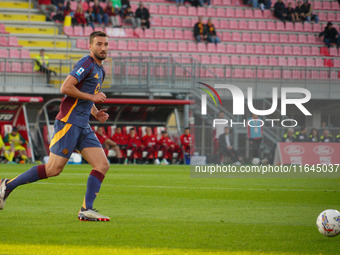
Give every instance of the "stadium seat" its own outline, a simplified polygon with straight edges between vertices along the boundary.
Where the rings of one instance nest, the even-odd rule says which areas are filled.
[[[323,31],[324,29],[320,23],[313,23],[312,28],[313,26],[313,32],[319,33]]]
[[[306,35],[302,34],[299,34],[298,37],[298,43],[299,43],[303,44],[308,43]]]
[[[117,49],[120,50],[127,50],[127,42],[124,40],[120,40],[118,41],[118,45]]]
[[[232,35],[232,39],[231,37],[232,41],[236,42],[240,42],[241,40],[241,33],[237,32],[233,32]]]
[[[211,53],[215,53],[216,51],[216,45],[213,43],[208,43],[207,46],[207,52]]]
[[[261,42],[261,38],[260,33],[253,33],[252,36],[252,42]]]
[[[22,67],[20,62],[12,62],[11,67],[11,72],[22,72]]]
[[[262,66],[267,66],[268,64],[268,58],[264,56],[260,56],[259,59],[259,65]]]
[[[250,65],[256,66],[259,65],[259,61],[258,57],[254,56],[250,56]]]
[[[17,58],[21,57],[19,55],[19,50],[15,48],[10,48],[9,51],[9,57],[12,58]],[[3,58],[5,56],[3,56],[0,54]]]
[[[283,34],[279,34],[279,42],[282,43],[288,43],[288,36],[289,35],[285,34],[281,33]]]
[[[137,41],[133,40],[129,40],[127,45],[127,49],[130,51],[134,51],[137,50]],[[122,41],[118,41],[118,49],[120,50],[124,50],[121,48],[119,48],[120,46],[120,42]],[[126,51],[126,48],[125,49]]]
[[[73,27],[69,26],[64,26],[63,31],[65,35],[70,36],[74,36],[73,31]]]
[[[228,65],[230,65],[230,57],[227,55],[221,55],[221,64]]]
[[[165,30],[164,31],[164,38],[162,39],[171,39],[169,40],[174,39],[174,34],[173,30],[167,29]]]
[[[232,73],[232,77],[237,78],[243,78],[244,76],[244,69],[235,68]]]
[[[315,65],[315,60],[311,58],[307,58],[306,61],[306,66],[310,67],[314,67]]]
[[[168,14],[171,15],[178,15],[178,10],[176,5],[169,5],[168,8]]]
[[[274,48],[274,54],[277,55],[282,55],[283,53],[282,46],[280,45],[275,45]]]
[[[233,65],[240,65],[240,58],[241,57],[237,56],[234,55],[230,57],[230,64]]]
[[[171,18],[169,17],[164,16],[163,18],[162,16],[162,26],[165,27],[170,27],[172,23]]]
[[[267,28],[267,23],[264,21],[258,21],[257,24],[257,28],[259,31],[274,30],[274,27],[275,27],[273,21],[272,24],[271,22],[272,26],[273,29]]]
[[[134,31],[134,35],[138,38],[144,38],[144,31],[140,28],[136,28]]]
[[[338,56],[338,49],[336,48],[329,48],[329,52],[330,56]]]
[[[237,53],[236,52],[235,47],[236,46],[232,44],[228,44],[227,46],[226,44],[226,53],[231,54]]]
[[[125,31],[125,37],[132,38],[134,37],[134,29],[130,28],[125,28],[124,33]]]
[[[250,44],[247,44],[245,47],[245,53],[248,54],[254,54],[254,45]]]
[[[279,41],[279,35],[275,33],[271,33],[270,36],[270,40],[268,40],[272,43],[278,43]]]
[[[340,59],[334,59],[334,67],[340,67]]]
[[[322,58],[316,58],[315,61],[315,66],[318,67],[324,67],[324,62]]]
[[[25,49],[21,49],[20,54],[20,58],[22,58],[26,59],[27,57],[27,59],[31,58],[30,55],[30,54],[29,50]]]
[[[256,77],[255,73],[255,69],[254,69],[246,68],[248,69],[244,69],[244,76],[245,78],[249,78],[251,79]]]
[[[236,47],[236,53],[241,54],[245,53],[245,46],[242,44],[237,44]]]
[[[340,22],[340,14],[339,10],[336,14],[336,21],[339,22]]]
[[[163,39],[164,37],[164,30],[162,29],[155,29],[154,34],[154,38],[159,39]]]
[[[225,45],[220,43],[221,44],[217,44],[216,48],[216,52],[219,53],[225,53]]]
[[[225,12],[225,16],[222,17],[232,18],[235,18],[235,10],[232,8],[227,8]]]
[[[33,64],[31,63],[23,63],[23,67],[22,69],[24,73],[32,73],[33,71]]]
[[[0,72],[6,72],[4,71],[9,72],[11,70],[10,63],[8,62],[6,62],[6,66],[4,62],[0,62]]]
[[[304,58],[298,58],[297,61],[297,66],[302,67],[306,67],[306,59]]]
[[[245,42],[252,42],[251,34],[249,33],[244,32],[243,34],[242,32],[242,41]]]
[[[144,32],[144,37],[147,39],[153,39],[154,37],[154,30],[150,29],[146,29]]]
[[[219,17],[224,18],[225,16],[225,9],[221,8],[217,8],[216,12],[216,16]]]
[[[231,33],[229,32],[223,32],[222,36],[222,40],[226,42],[232,41],[231,40]]]
[[[202,43],[198,43],[197,46],[197,51],[201,53],[205,53],[207,51],[206,46],[206,44]]]
[[[302,49],[302,55],[305,56],[311,56],[311,48],[308,46],[303,46]]]
[[[292,49],[292,54],[295,55],[301,55],[301,48],[298,46],[293,46]]]
[[[8,46],[8,44],[7,37],[3,36],[0,36],[0,46]]]
[[[297,36],[294,34],[290,34],[289,33],[288,38],[289,43],[293,44],[298,43]]]
[[[249,57],[247,56],[241,56],[240,59],[240,65],[247,65],[247,67],[250,63]]]
[[[273,55],[274,54],[274,50],[272,45],[266,45],[264,48],[264,53],[267,55]]]
[[[156,46],[158,46],[156,41],[149,41],[148,44],[148,51],[152,51],[153,52],[158,50],[158,47]]]
[[[86,40],[82,39],[77,39],[76,42],[76,47],[80,49],[86,49]],[[109,40],[109,45],[111,49],[113,49],[110,45],[111,40],[110,42]]]
[[[161,26],[161,17],[157,16],[153,16],[152,19],[153,26]]]
[[[290,56],[287,60],[287,66],[296,66],[297,64],[296,59],[291,57]]]
[[[322,9],[325,10],[331,10],[331,5],[329,1],[322,1]]]
[[[252,9],[248,9],[248,8],[244,10],[244,17],[248,19],[253,19],[254,15],[253,14],[253,10]]]
[[[182,30],[178,30],[176,29],[174,33],[174,38],[178,40],[183,40],[184,39],[184,35]]]
[[[197,7],[197,14],[195,15],[199,16],[203,16],[203,17],[207,16],[206,11],[207,10],[203,7]]]
[[[171,21],[172,19],[172,26],[175,27],[181,27],[181,22],[180,18],[176,17],[172,17]],[[182,31],[183,32],[182,30],[178,30],[178,31]],[[177,31],[176,29],[175,33]]]
[[[278,61],[277,57],[269,57],[268,61],[268,65],[273,66],[278,66]]]
[[[248,21],[248,29],[251,30],[257,30],[257,22],[255,21]]]
[[[88,37],[93,31],[92,27],[90,26],[88,26],[84,28],[84,36]]]
[[[269,42],[269,34],[267,33],[262,33],[261,36],[261,42],[265,43]]]
[[[255,54],[261,55],[264,54],[264,49],[262,45],[256,45],[255,48]]]
[[[147,51],[148,47],[147,42],[145,41],[138,41],[138,51]]]
[[[82,26],[74,26],[73,29],[73,35],[76,36],[84,36],[84,31]]]
[[[286,22],[285,27],[285,31],[291,32],[289,31],[294,31],[294,27],[293,23],[289,22]],[[301,22],[300,24],[302,25]]]
[[[278,57],[278,65],[281,66],[287,66],[287,59],[284,57]]]
[[[189,6],[187,10],[187,15],[190,16],[197,16],[197,14],[196,7],[190,6]]]
[[[19,46],[17,37],[13,36],[9,36],[8,41],[8,46],[15,47],[19,47],[20,45]]]
[[[229,29],[237,30],[238,28],[238,22],[235,20],[230,20],[229,23]]]
[[[1,58],[8,58],[9,57],[9,53],[7,49],[1,49],[0,47],[0,54]]]
[[[248,21],[244,20],[240,20],[238,26],[240,30],[247,30],[248,28]]]
[[[241,9],[237,8],[235,11],[235,17],[238,18],[243,18],[244,17],[244,13],[243,9]]]
[[[187,46],[188,51],[191,52],[196,52],[197,50],[197,44],[193,42],[189,42]]]
[[[179,6],[178,9],[178,15],[183,16],[187,16],[187,10],[186,6]]]
[[[168,45],[168,51],[173,52],[177,52],[177,43],[175,42],[169,42]]]
[[[160,41],[159,43],[158,41],[158,51],[165,52],[167,52],[168,51],[167,42]]]
[[[304,24],[300,23],[295,23],[294,26],[294,31],[300,32],[304,31]],[[306,21],[305,24],[307,23]]]
[[[212,55],[211,58],[211,64],[220,64],[220,56],[216,55]]]
[[[328,12],[327,15],[327,20],[334,21],[336,20],[336,16],[335,13],[331,12]]]
[[[209,8],[208,7],[206,16],[211,17],[216,17],[217,16],[216,13],[216,9],[214,8]]]
[[[168,15],[169,14],[168,11],[168,6],[166,5],[159,5],[158,12],[158,14],[164,15]]]
[[[201,63],[204,64],[210,64],[211,63],[210,56],[208,55],[202,55],[201,59]]]
[[[312,34],[308,34],[307,37],[307,42],[310,44],[319,44],[317,40],[317,37],[316,36]]]
[[[303,25],[303,31],[306,32],[312,32],[313,31],[312,26],[312,24],[311,23],[305,22]]]
[[[283,22],[276,22],[276,31],[285,31],[285,27]]]
[[[194,33],[190,30],[184,30],[184,39],[187,40],[193,40],[194,39],[193,34]]]
[[[253,14],[255,19],[262,19],[263,17],[262,11],[258,9],[254,9]]]

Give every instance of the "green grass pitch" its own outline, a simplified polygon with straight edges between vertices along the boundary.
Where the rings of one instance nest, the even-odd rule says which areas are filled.
[[[325,209],[340,209],[340,179],[268,179],[263,178],[197,179],[190,178],[190,169],[186,166],[112,165],[95,202],[95,207],[102,213],[111,217],[111,222],[79,222],[77,216],[86,188],[87,177],[91,169],[90,165],[67,165],[60,176],[20,187],[11,194],[4,210],[0,212],[0,254],[235,254],[340,254],[340,236],[329,238],[322,236],[317,230],[315,224],[318,214]],[[0,177],[14,177],[31,167],[27,165],[0,165]]]

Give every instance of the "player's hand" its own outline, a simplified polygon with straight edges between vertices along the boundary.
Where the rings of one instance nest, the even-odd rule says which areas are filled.
[[[106,95],[102,92],[100,92],[94,95],[93,96],[92,101],[96,103],[99,102],[104,102],[106,99]]]
[[[95,117],[97,120],[103,123],[108,119],[109,115],[106,113],[107,109],[100,109],[97,113]]]

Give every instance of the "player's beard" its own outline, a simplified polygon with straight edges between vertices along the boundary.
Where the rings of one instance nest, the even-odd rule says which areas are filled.
[[[108,53],[105,53],[105,57],[101,57],[100,54],[98,54],[94,53],[95,57],[99,60],[101,60],[101,61],[106,59],[106,54]]]

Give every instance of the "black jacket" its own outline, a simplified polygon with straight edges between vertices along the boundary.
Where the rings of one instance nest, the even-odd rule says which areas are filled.
[[[285,13],[285,8],[286,10],[285,4],[282,2],[276,2],[274,6],[274,14],[277,13],[281,13],[281,14]]]
[[[200,31],[199,22],[197,22],[194,27],[194,36],[200,35],[201,34]],[[206,35],[207,33],[206,24],[205,26],[202,22],[203,26],[203,35]]]
[[[325,26],[325,30],[319,34],[319,37],[324,36],[324,38],[332,39],[336,39],[336,36],[338,36],[338,30],[337,32],[336,28],[332,27],[334,28],[329,29],[326,27]]]
[[[147,8],[143,8],[143,9],[138,8],[135,13],[135,18],[139,18],[143,20],[147,20],[151,17],[150,16],[149,12]]]
[[[219,150],[221,151],[225,151],[227,146],[226,140],[226,136],[225,134],[221,134],[219,137]],[[233,139],[231,134],[229,134],[229,138],[230,146],[234,147],[233,146]]]

